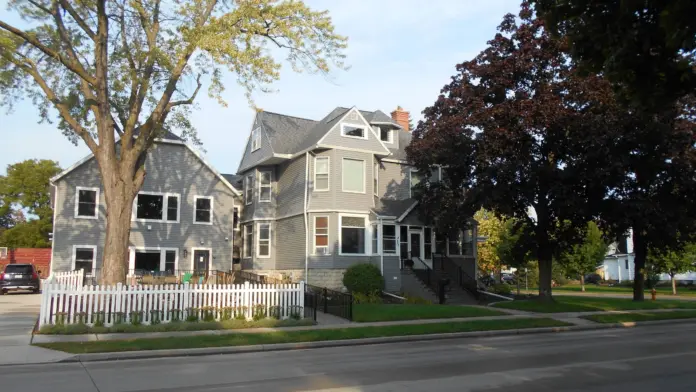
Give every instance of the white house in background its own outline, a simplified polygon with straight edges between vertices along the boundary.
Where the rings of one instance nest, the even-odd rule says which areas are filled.
[[[633,245],[633,233],[630,229],[627,236],[623,237],[618,241],[610,245],[602,265],[597,272],[606,280],[614,280],[619,282],[633,280],[635,272],[635,267]],[[676,275],[676,281],[696,281],[696,271]],[[659,279],[667,281],[671,279],[668,274],[661,274]]]

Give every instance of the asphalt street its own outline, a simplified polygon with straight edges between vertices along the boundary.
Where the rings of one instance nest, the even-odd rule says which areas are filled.
[[[579,391],[696,391],[696,324],[680,324],[674,326],[608,330],[471,339],[461,339],[292,351],[106,362],[62,363],[39,365],[0,366],[0,390],[34,392],[93,391],[110,392],[133,391],[285,391],[311,390],[334,391]]]

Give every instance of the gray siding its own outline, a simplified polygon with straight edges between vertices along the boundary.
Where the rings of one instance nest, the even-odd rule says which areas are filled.
[[[381,162],[379,176],[379,185],[378,194],[383,198],[397,200],[401,200],[410,198],[410,180],[409,178],[410,166],[391,162]]]
[[[383,268],[383,274],[385,285],[384,290],[391,292],[401,292],[401,279],[400,260],[398,256],[384,256],[381,261],[380,256],[371,256],[371,263],[375,265],[379,268]]]
[[[339,235],[340,231],[339,224],[339,213],[310,213],[308,246],[309,248],[309,268],[319,268],[344,269],[356,264],[365,263],[371,263],[372,254],[364,255],[339,255]],[[315,216],[329,216],[329,251],[330,255],[322,256],[314,254],[314,232]],[[371,238],[368,230],[366,241],[369,242]],[[366,242],[366,249],[370,246]],[[368,227],[370,226],[368,217]]]
[[[276,222],[277,233],[276,237],[278,242],[275,248],[278,255],[281,255],[276,262],[276,269],[304,269],[305,265],[305,251],[304,242],[305,238],[304,217],[301,215],[285,219],[281,219]]]
[[[277,224],[273,221],[264,221],[260,220],[258,221],[248,222],[243,225],[241,232],[243,237],[244,235],[245,226],[249,225],[253,225],[253,242],[250,257],[244,256],[244,247],[242,247],[242,254],[243,256],[241,262],[243,269],[268,270],[276,269],[277,241]],[[259,224],[262,223],[270,223],[271,227],[271,250],[270,257],[258,257],[258,244]],[[244,237],[243,242],[247,240]]]
[[[251,169],[240,173],[243,177],[242,188],[240,191],[242,195],[240,204],[242,205],[242,210],[240,216],[240,221],[244,222],[248,221],[252,219],[254,215],[254,208],[257,203],[254,203],[254,197],[257,197],[255,192],[256,180],[256,173],[255,169]],[[252,202],[249,204],[247,204],[246,197],[246,178],[250,173],[253,179],[252,182]]]
[[[381,144],[378,138],[374,133],[371,127],[356,110],[351,110],[345,117],[332,128],[320,142],[321,145],[334,146],[339,146],[344,148],[359,149],[380,154],[387,154],[388,150]],[[364,127],[367,135],[367,139],[362,139],[350,137],[342,136],[341,131],[341,124],[350,124]]]
[[[180,195],[180,219],[178,223],[149,222],[132,221],[131,226],[130,246],[139,248],[148,247],[175,248],[179,250],[178,269],[191,269],[193,257],[192,248],[212,248],[211,269],[227,270],[232,268],[233,238],[233,208],[235,204],[233,191],[222,183],[199,159],[184,146],[157,142],[150,152],[146,161],[147,175],[141,191],[176,193]],[[96,161],[92,159],[75,169],[57,182],[56,220],[54,224],[53,271],[65,271],[71,268],[73,256],[73,245],[97,245],[97,268],[101,267],[106,224],[104,193]],[[74,217],[76,187],[99,187],[99,219],[82,219]],[[213,225],[193,224],[195,195],[213,197]],[[183,256],[183,249],[187,249],[187,257]]]
[[[320,192],[314,191],[313,185],[310,187],[309,204],[309,210],[344,210],[369,212],[374,205],[373,188],[373,155],[369,153],[341,150],[329,150],[315,155],[318,156],[326,156],[330,157],[330,188],[328,192]],[[342,167],[344,158],[363,160],[365,163],[365,193],[342,192]],[[310,165],[310,177],[313,184],[314,173],[314,161]]]
[[[281,218],[289,215],[303,213],[303,207],[305,191],[305,180],[306,160],[305,155],[303,155],[292,161],[278,165],[277,178],[276,216]]]
[[[271,158],[274,154],[265,130],[261,123],[257,114],[252,127],[249,131],[247,142],[238,170],[240,172],[247,170],[265,159]],[[261,130],[260,147],[258,150],[251,152],[251,132],[259,126]]]
[[[253,203],[253,219],[271,219],[275,217],[277,192],[277,184],[276,180],[277,176],[275,166],[258,166],[256,170],[253,193],[254,194]],[[262,172],[271,172],[271,196],[270,201],[260,201],[260,192],[261,176]]]

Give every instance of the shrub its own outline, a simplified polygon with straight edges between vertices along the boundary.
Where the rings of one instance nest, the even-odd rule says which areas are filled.
[[[289,310],[290,314],[289,315],[291,319],[295,320],[299,320],[303,318],[304,314],[304,309],[303,307],[298,305],[293,305],[295,306],[290,306]]]
[[[416,304],[427,305],[431,305],[432,303],[431,301],[417,296],[408,296],[404,297],[406,298],[404,302],[406,304]]]
[[[93,312],[94,327],[103,327],[105,323],[106,313],[105,311],[99,311],[94,313]]]
[[[187,314],[186,321],[191,322],[197,322],[199,319],[199,309],[197,308],[188,308],[187,310]]]
[[[344,286],[353,294],[359,293],[366,294],[381,292],[384,286],[384,280],[378,267],[371,264],[357,264],[348,268],[344,274],[343,281]]]
[[[246,315],[247,307],[243,306],[235,308],[234,312],[234,318],[237,320],[246,320]]]
[[[496,284],[491,287],[491,291],[494,293],[502,295],[507,295],[511,294],[511,289],[510,285],[506,284],[502,284],[498,283],[500,284]]]
[[[356,304],[377,304],[382,303],[382,299],[380,295],[375,292],[367,294],[359,293],[353,293],[353,302]]]
[[[156,325],[161,323],[161,316],[162,312],[158,310],[150,310],[150,324],[152,325]]]
[[[254,321],[258,321],[263,319],[267,317],[266,308],[266,306],[262,304],[258,304],[253,307],[253,313],[252,317]]]
[[[114,313],[113,314],[113,324],[116,325],[124,323],[126,318],[125,317],[125,313],[123,312],[116,312]]]
[[[216,317],[216,310],[218,310],[214,307],[209,306],[207,307],[202,308],[202,317],[203,321],[208,322],[210,322],[215,321]]]
[[[182,313],[181,310],[177,309],[173,309],[168,312],[171,314],[171,322],[176,322],[181,321],[182,317]]]
[[[223,307],[221,311],[221,321],[231,320],[233,318],[234,312],[234,308],[230,307]]]
[[[143,320],[143,311],[133,311],[131,312],[130,313],[130,318],[131,324],[135,326],[140,325],[142,324]]]

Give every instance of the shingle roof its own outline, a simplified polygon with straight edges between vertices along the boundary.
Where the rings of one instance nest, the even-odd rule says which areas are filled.
[[[221,175],[233,186],[238,189],[241,189],[243,186],[243,176],[234,174],[226,174],[222,173]]]
[[[414,199],[395,200],[387,199],[380,199],[376,203],[375,207],[371,209],[378,215],[383,216],[393,216],[398,218],[416,202]]]

